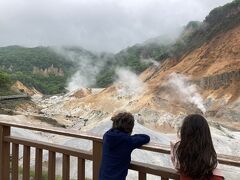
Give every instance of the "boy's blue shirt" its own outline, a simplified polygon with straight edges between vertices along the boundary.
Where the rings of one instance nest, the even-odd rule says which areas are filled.
[[[103,137],[103,149],[102,158],[99,176],[99,180],[125,180],[128,172],[128,168],[131,160],[131,154],[134,149],[138,148],[144,144],[148,143],[150,141],[150,137],[148,135],[142,134],[129,135],[128,133],[115,129],[111,129],[105,133]]]

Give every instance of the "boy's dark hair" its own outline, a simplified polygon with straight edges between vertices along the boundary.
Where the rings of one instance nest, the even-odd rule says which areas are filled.
[[[212,171],[216,168],[217,164],[217,155],[214,148],[210,131],[207,121],[203,116],[197,114],[193,114],[188,116],[184,119],[180,132],[181,139],[178,145],[176,153],[180,164],[180,173],[191,177],[195,179],[205,179],[205,178],[209,179],[212,174]]]
[[[117,129],[121,131],[127,132],[127,133],[131,134],[134,126],[134,116],[130,113],[126,112],[122,112],[120,113],[119,113],[111,118],[112,122],[113,120],[112,128]]]

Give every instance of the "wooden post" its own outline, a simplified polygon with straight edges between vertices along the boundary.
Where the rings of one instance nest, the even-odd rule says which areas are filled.
[[[42,178],[42,162],[43,150],[38,148],[36,148],[36,152],[35,163],[35,180],[41,180]]]
[[[161,180],[169,180],[169,178],[165,177],[161,177]]]
[[[56,165],[55,167],[56,160],[56,153],[52,151],[49,151],[48,167],[48,180],[55,180],[56,175],[55,174]]]
[[[138,177],[139,175],[138,179],[141,180],[146,180],[146,173],[139,172],[139,173]]]
[[[63,159],[62,172],[62,176],[63,180],[69,180],[70,178],[70,156],[65,154],[63,154]]]
[[[100,167],[102,156],[102,144],[101,142],[93,141],[93,180],[98,180],[99,178],[99,173]]]
[[[85,159],[78,158],[78,180],[85,180]]]
[[[10,178],[10,144],[9,142],[5,142],[4,139],[5,136],[10,136],[10,130],[11,130],[10,126],[0,126],[0,179],[3,180],[9,180]]]
[[[18,171],[19,165],[19,144],[14,144],[13,142],[12,147],[12,172],[11,170],[12,174],[12,179],[14,180],[18,180],[18,175],[19,169]]]
[[[30,146],[25,146],[24,144],[23,153],[23,180],[29,180],[30,176]]]
[[[2,172],[2,166],[3,168],[2,161],[3,163],[2,157],[2,153],[3,149],[2,151],[3,147],[3,126],[0,126],[0,179],[4,178],[3,177]]]

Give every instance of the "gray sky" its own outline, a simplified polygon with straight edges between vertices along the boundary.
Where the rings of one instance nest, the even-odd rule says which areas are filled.
[[[232,0],[0,0],[0,46],[13,45],[35,46],[44,45],[74,45],[81,46],[87,49],[97,51],[109,51],[116,52],[126,47],[136,43],[140,43],[150,38],[165,34],[170,35],[175,35],[179,30],[183,26],[191,20],[202,20],[209,12],[213,8],[231,1]]]

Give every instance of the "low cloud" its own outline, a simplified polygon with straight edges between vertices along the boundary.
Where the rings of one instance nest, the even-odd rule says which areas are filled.
[[[142,42],[150,38],[158,36],[165,36],[176,37],[182,27],[192,20],[203,20],[210,10],[218,6],[231,1],[232,0],[184,0],[170,0],[166,1],[154,0],[122,0],[120,1],[112,0],[24,0],[0,0],[0,46],[13,45],[36,46],[42,45],[45,46],[58,46],[67,45],[81,46],[87,49],[95,51],[107,51],[116,52],[131,45]]]

